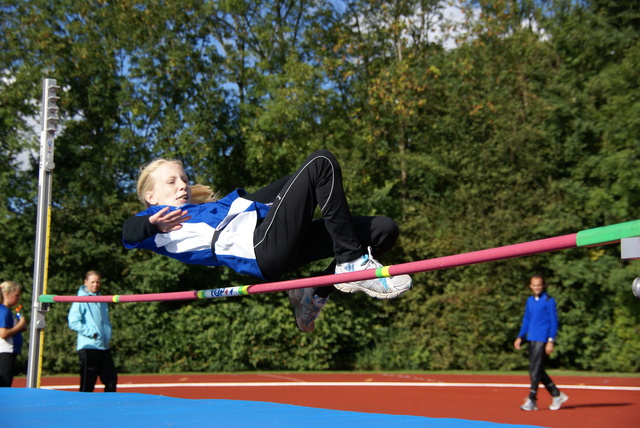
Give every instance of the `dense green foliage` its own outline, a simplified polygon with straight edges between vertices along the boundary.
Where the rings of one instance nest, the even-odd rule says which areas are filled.
[[[105,294],[164,292],[247,284],[250,279],[226,270],[189,266],[142,251],[125,251],[120,239],[122,220],[141,209],[133,189],[139,166],[159,155],[183,158],[193,181],[212,185],[223,194],[239,186],[251,191],[293,170],[313,149],[332,149],[343,165],[346,189],[354,214],[387,214],[401,223],[401,241],[382,262],[390,265],[551,237],[639,218],[640,191],[640,13],[630,3],[595,0],[535,2],[522,0],[474,1],[464,5],[455,21],[445,17],[446,1],[428,0],[324,2],[320,1],[100,0],[83,1],[5,0],[0,7],[4,30],[0,36],[0,145],[2,200],[0,207],[0,280],[12,279],[24,285],[23,304],[30,307],[38,169],[36,121],[43,77],[54,77],[63,89],[59,103],[63,119],[56,144],[47,293],[74,295],[87,269],[101,270]],[[355,369],[406,370],[474,369],[526,369],[527,358],[513,349],[532,273],[546,274],[560,310],[561,330],[552,366],[570,369],[634,372],[640,371],[640,303],[629,290],[640,263],[620,260],[619,245],[572,250],[414,275],[414,290],[394,301],[377,301],[363,296],[334,293],[311,335],[298,333],[284,292],[225,300],[172,303],[117,304],[110,307],[114,328],[113,350],[120,372]],[[75,334],[65,325],[69,304],[54,304],[47,316],[43,364],[45,374],[76,371]],[[323,266],[319,263],[296,274],[306,277]]]

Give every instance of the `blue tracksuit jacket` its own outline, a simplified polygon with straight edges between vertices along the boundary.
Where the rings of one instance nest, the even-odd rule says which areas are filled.
[[[521,328],[518,336],[529,341],[547,342],[549,338],[555,339],[557,334],[558,326],[558,319],[555,299],[547,294],[545,290],[537,300],[534,296],[530,296],[527,300]]]

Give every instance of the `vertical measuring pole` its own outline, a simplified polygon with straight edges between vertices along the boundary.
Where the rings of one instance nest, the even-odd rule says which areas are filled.
[[[59,89],[55,79],[46,78],[43,82],[42,113],[42,127],[40,139],[39,174],[38,201],[35,248],[32,306],[31,310],[30,331],[30,339],[27,372],[27,388],[40,388],[41,363],[44,341],[45,315],[50,305],[40,303],[38,297],[46,292],[46,288],[48,261],[50,212],[51,202],[51,184],[52,172],[55,166],[53,159],[55,134],[57,129],[56,125],[58,120],[57,93]]]

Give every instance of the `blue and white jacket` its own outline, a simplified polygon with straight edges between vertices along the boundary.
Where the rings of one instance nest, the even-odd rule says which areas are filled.
[[[531,341],[542,342],[547,342],[549,338],[555,340],[558,328],[558,319],[555,299],[547,294],[545,291],[537,298],[531,295],[527,300],[521,328],[518,337]]]
[[[88,349],[107,350],[112,336],[112,327],[109,319],[107,303],[99,303],[73,302],[68,315],[68,324],[70,328],[78,333],[76,350]],[[78,296],[95,296],[100,293],[92,293],[82,284],[77,292]]]
[[[216,202],[197,204],[184,204],[179,209],[186,210],[192,218],[182,224],[182,228],[166,233],[161,232],[147,219],[167,206],[152,206],[128,219],[123,226],[123,243],[127,249],[139,248],[150,250],[162,255],[168,256],[185,263],[212,266],[226,266],[241,274],[247,274],[264,279],[256,260],[253,237],[258,220],[265,218],[270,206],[243,198],[246,193],[243,189],[238,189]],[[173,207],[169,207],[173,211],[179,208]]]

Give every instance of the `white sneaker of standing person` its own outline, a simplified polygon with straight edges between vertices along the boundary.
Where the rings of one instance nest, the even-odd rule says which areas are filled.
[[[318,317],[320,312],[330,297],[323,298],[314,294],[316,288],[310,287],[311,288],[294,289],[288,291],[288,297],[294,309],[294,314],[297,327],[301,332],[306,333],[313,331],[315,328],[315,321]]]
[[[372,297],[379,299],[393,299],[406,292],[411,288],[412,282],[410,275],[399,275],[390,277],[378,278],[354,282],[335,284],[335,287],[342,292],[350,293],[363,292]],[[335,272],[336,274],[374,269],[384,266],[374,259],[371,254],[371,247],[368,247],[368,253],[355,260],[350,262],[337,264]]]
[[[560,395],[552,398],[552,402],[550,406],[549,407],[550,410],[556,410],[560,409],[561,405],[567,401],[568,401],[569,397],[565,394],[562,392],[560,392]]]
[[[532,398],[527,398],[523,405],[520,406],[521,409],[527,411],[534,411],[538,410],[536,403],[536,401],[531,399]]]

